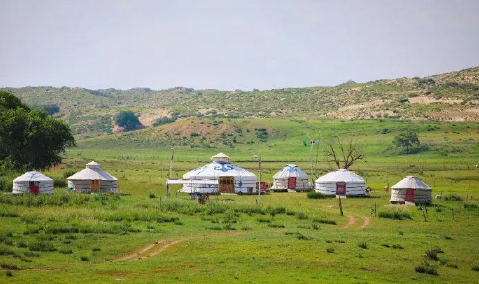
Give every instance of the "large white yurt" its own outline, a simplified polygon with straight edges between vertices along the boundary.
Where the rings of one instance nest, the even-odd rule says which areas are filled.
[[[82,192],[117,192],[117,179],[101,169],[99,164],[93,161],[86,165],[86,168],[79,172],[67,178],[68,182],[68,188],[73,191]]]
[[[273,184],[271,188],[274,191],[287,191],[288,189],[292,190],[301,191],[310,190],[311,186],[308,181],[308,175],[300,168],[296,165],[292,164],[288,164],[273,176]]]
[[[240,167],[233,165],[230,161],[230,157],[223,153],[219,153],[211,158],[212,162],[189,172],[184,174],[182,183],[183,185],[182,192],[191,193],[207,193],[211,194],[232,193],[252,193],[257,192],[256,183],[256,175]]]
[[[391,195],[391,203],[403,204],[407,202],[424,204],[431,203],[432,189],[419,178],[414,176],[408,176],[392,186]]]
[[[344,196],[362,196],[366,195],[365,184],[365,180],[361,177],[353,172],[346,169],[339,169],[322,176],[315,181],[315,191],[323,194],[331,196],[335,195]]]
[[[30,171],[18,177],[13,180],[13,187],[12,194],[22,194],[27,193],[36,194],[52,194],[53,192],[54,183],[52,179],[38,172]]]

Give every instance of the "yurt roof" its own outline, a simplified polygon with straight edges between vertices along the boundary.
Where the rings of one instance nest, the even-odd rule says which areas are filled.
[[[364,183],[365,181],[362,177],[353,172],[346,169],[339,169],[324,175],[317,179],[316,182],[359,182]]]
[[[13,182],[32,181],[53,181],[52,179],[38,172],[34,171],[30,171],[14,179]]]
[[[215,161],[198,168],[184,174],[183,178],[186,179],[214,178],[222,176],[245,177],[252,177],[256,178],[256,175],[251,172],[240,167],[234,165],[228,162]]]
[[[69,180],[105,180],[112,181],[117,180],[117,178],[109,174],[101,169],[99,164],[93,161],[86,165],[87,167],[81,171],[67,178]]]
[[[216,161],[230,162],[230,157],[225,154],[221,152],[211,157],[211,160]]]
[[[280,179],[284,178],[295,177],[303,179],[308,179],[308,175],[300,168],[296,165],[292,164],[288,164],[284,167],[273,176],[274,179]]]
[[[403,179],[394,185],[393,184],[392,189],[410,189],[408,188],[417,189],[423,189],[430,190],[432,189],[419,178],[415,176],[408,176]]]

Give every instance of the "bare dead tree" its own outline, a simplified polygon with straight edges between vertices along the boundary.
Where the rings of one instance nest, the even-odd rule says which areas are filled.
[[[338,168],[342,168],[347,169],[352,166],[355,162],[364,158],[364,155],[358,145],[351,140],[347,145],[344,145],[338,137],[334,137],[336,138],[331,139],[325,143],[326,147],[325,154],[329,158],[328,162],[334,162]]]

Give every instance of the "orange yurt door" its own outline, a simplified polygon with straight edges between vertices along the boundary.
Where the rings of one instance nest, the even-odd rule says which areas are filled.
[[[414,189],[407,189],[406,194],[406,196],[405,201],[410,202],[414,202],[415,197],[415,193]]]
[[[336,185],[336,195],[346,195],[346,183],[344,182],[337,182]]]
[[[234,193],[235,191],[234,177],[226,176],[228,177],[220,177],[219,180],[219,192],[222,193]]]
[[[91,191],[97,192],[98,190],[99,192],[100,184],[100,180],[92,180],[91,183],[90,187]]]
[[[296,177],[289,177],[288,180],[288,189],[296,189]]]

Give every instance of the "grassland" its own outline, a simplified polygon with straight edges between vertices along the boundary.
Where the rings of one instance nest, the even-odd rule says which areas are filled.
[[[475,283],[479,275],[472,267],[479,265],[479,233],[478,171],[473,166],[477,161],[479,130],[477,123],[440,122],[356,121],[332,121],[264,118],[260,119],[225,119],[220,123],[215,119],[190,119],[155,128],[78,140],[78,148],[69,149],[64,163],[46,173],[60,181],[65,172],[80,169],[91,160],[99,162],[105,170],[118,177],[122,195],[92,195],[66,194],[63,187],[56,187],[54,196],[0,196],[0,259],[2,283],[75,283],[83,281],[91,283],[174,283],[183,282],[206,283],[230,282],[243,283],[280,283],[287,282],[310,283]],[[231,156],[234,163],[257,172],[257,163],[252,159],[253,154],[263,156],[264,180],[271,181],[273,174],[286,163],[295,162],[309,172],[309,148],[302,145],[307,136],[317,137],[320,130],[322,141],[314,151],[316,176],[333,168],[323,155],[324,141],[337,134],[347,141],[354,139],[365,153],[366,159],[351,168],[366,178],[368,186],[373,189],[370,198],[348,198],[343,201],[345,216],[339,216],[337,199],[307,199],[304,193],[273,193],[262,196],[256,206],[257,196],[237,196],[231,195],[212,197],[206,205],[199,205],[183,193],[166,197],[165,180],[169,166],[170,146],[175,147],[174,174],[180,176],[185,172],[208,161],[210,156],[222,151]],[[393,184],[408,174],[418,175],[433,188],[433,195],[459,196],[463,201],[435,200],[426,213],[419,207],[389,206],[389,194],[382,191],[384,184]],[[391,143],[393,137],[406,128],[414,129],[429,150],[411,155],[400,155]],[[180,140],[164,139],[165,134],[179,131]],[[265,129],[268,134],[266,139],[254,129]],[[402,221],[379,216],[403,216]],[[212,141],[208,145],[200,143],[203,136]],[[378,216],[370,213],[376,205]],[[209,132],[200,132],[210,123]]]

